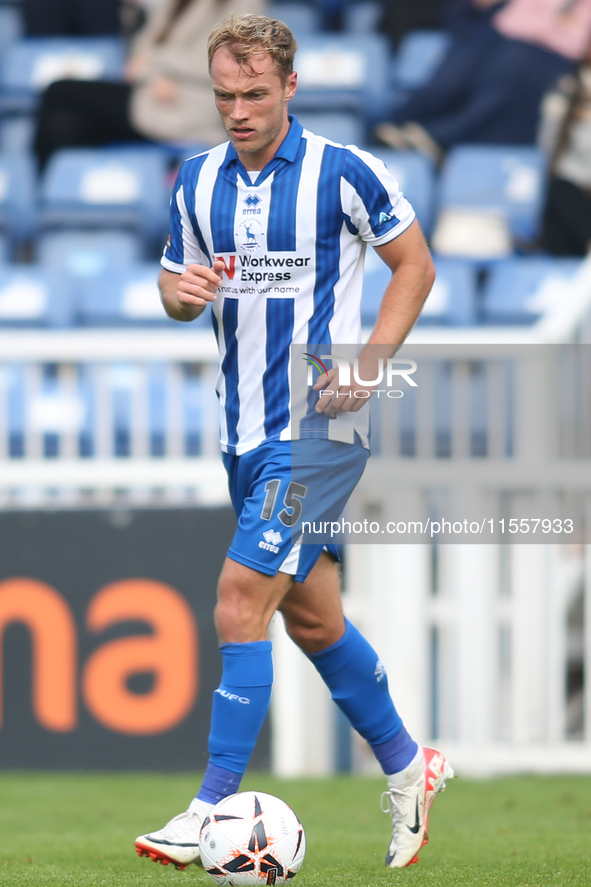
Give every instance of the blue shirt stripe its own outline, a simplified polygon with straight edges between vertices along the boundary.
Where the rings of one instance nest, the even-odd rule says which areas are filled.
[[[186,209],[194,232],[202,252],[211,261],[211,257],[197,220],[195,209],[195,191],[202,168],[207,158],[206,154],[189,159],[182,167],[179,175],[178,184],[182,184]],[[179,263],[184,264],[184,257]],[[175,187],[175,194],[179,188]]]
[[[358,157],[351,152],[346,152],[343,165],[343,176],[359,194],[368,214],[371,228],[374,236],[381,236],[399,224],[399,219],[395,217],[388,192],[374,172]]]
[[[221,169],[214,186],[210,211],[210,222],[215,255],[224,252],[231,253],[236,251],[234,232],[234,218],[236,209],[237,197],[236,177],[237,171],[234,164],[226,168]]]
[[[290,298],[267,299],[266,308],[266,367],[263,377],[263,391],[265,406],[264,430],[267,438],[276,438],[290,422],[290,387],[289,370],[290,348],[293,334],[294,314],[294,300]]]
[[[301,177],[302,165],[306,150],[306,141],[302,139],[294,163],[283,163],[276,173],[271,190],[271,201],[269,213],[268,236],[268,251],[296,251],[296,224],[297,196]]]
[[[235,448],[238,442],[238,433],[237,429],[240,411],[240,404],[238,386],[239,377],[238,362],[238,343],[236,334],[238,322],[238,315],[239,299],[228,298],[224,300],[222,322],[225,345],[225,354],[221,364],[221,370],[225,379],[226,418],[228,438],[228,452],[235,454]]]
[[[340,184],[344,151],[334,146],[327,145],[324,150],[317,189],[316,238],[316,279],[314,291],[314,314],[310,321],[308,339],[310,343],[330,343],[329,323],[334,313],[334,288],[339,278],[340,243],[339,238],[344,219],[341,207]]]

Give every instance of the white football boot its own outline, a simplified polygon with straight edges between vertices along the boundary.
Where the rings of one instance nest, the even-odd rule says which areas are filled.
[[[159,862],[164,865],[173,864],[178,870],[184,870],[190,863],[198,863],[200,858],[199,847],[199,837],[202,823],[209,808],[214,805],[202,805],[204,809],[195,809],[196,805],[193,801],[188,810],[175,816],[161,829],[138,837],[135,842],[136,853],[140,856],[149,857],[155,862]]]
[[[425,748],[418,751],[423,753],[424,761],[420,760],[419,754],[406,770],[401,773],[388,777],[388,790],[382,794],[382,810],[391,814],[393,827],[393,832],[385,862],[388,867],[405,867],[418,861],[418,852],[428,841],[428,814],[436,794],[444,790],[446,786],[446,779],[453,777],[453,770],[441,753],[433,749]]]

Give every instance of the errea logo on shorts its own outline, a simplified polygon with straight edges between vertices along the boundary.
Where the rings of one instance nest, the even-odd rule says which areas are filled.
[[[269,551],[275,554],[278,554],[280,550],[278,546],[283,540],[280,532],[269,529],[263,535],[264,541],[259,541],[259,547]]]

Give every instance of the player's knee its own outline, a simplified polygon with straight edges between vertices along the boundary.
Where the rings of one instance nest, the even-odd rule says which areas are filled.
[[[214,611],[214,622],[220,640],[227,642],[241,642],[249,640],[254,627],[255,615],[245,599],[239,593],[233,592],[219,594],[218,601]]]
[[[239,643],[264,639],[273,610],[272,605],[264,594],[257,593],[257,589],[252,587],[250,583],[236,582],[234,578],[223,573],[218,584],[218,600],[214,613],[214,620],[218,636],[222,642]]]
[[[306,653],[312,653],[319,652],[337,641],[343,632],[340,626],[327,625],[318,620],[295,618],[288,613],[284,613],[285,626],[288,635],[294,643]]]

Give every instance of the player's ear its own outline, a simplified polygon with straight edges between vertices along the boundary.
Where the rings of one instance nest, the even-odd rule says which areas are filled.
[[[295,94],[297,89],[297,72],[293,71],[289,75],[286,81],[285,90],[285,97],[286,101],[290,100]]]

